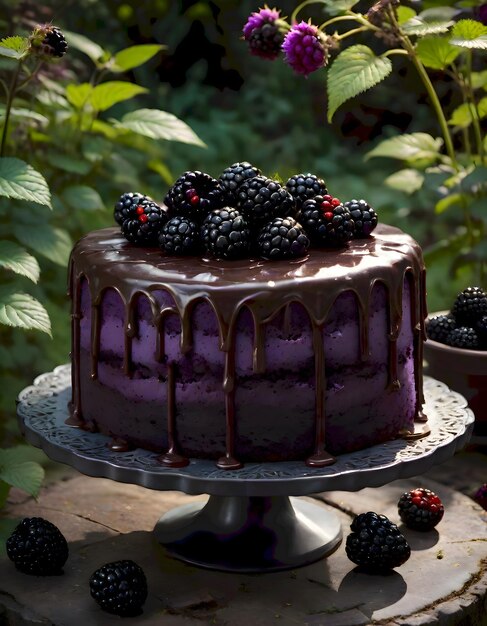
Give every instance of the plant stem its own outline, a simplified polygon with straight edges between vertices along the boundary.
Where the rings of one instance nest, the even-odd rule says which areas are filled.
[[[475,138],[477,146],[477,150],[480,157],[480,162],[483,163],[484,157],[484,149],[482,136],[482,132],[480,126],[480,117],[476,100],[474,94],[471,77],[472,71],[472,50],[468,49],[467,52],[467,58],[466,81],[470,103],[469,107],[471,112]]]
[[[409,54],[406,50],[398,48],[394,48],[396,49],[392,49],[385,52],[380,56],[385,57],[386,57],[394,55],[402,55],[409,56]]]
[[[16,92],[18,80],[19,78],[22,65],[22,61],[19,61],[15,70],[8,90],[6,106],[5,113],[5,118],[2,136],[0,151],[0,157],[3,157],[5,154],[6,142],[10,115],[14,97]]]
[[[365,26],[360,26],[360,27],[353,29],[341,34],[342,35],[335,35],[334,38],[335,40],[340,41],[345,39],[350,36],[352,36],[358,33],[364,32],[368,30]]]
[[[344,21],[354,21],[360,23],[362,23],[358,15],[354,14],[346,15],[339,16],[329,19],[321,24],[318,29],[321,30],[332,24]]]
[[[291,15],[290,22],[292,24],[295,22],[298,14],[305,6],[316,3],[321,3],[321,1],[319,0],[304,0],[303,2],[296,7]]]

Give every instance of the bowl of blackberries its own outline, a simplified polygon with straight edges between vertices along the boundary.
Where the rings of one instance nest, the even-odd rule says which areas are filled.
[[[457,295],[448,310],[430,314],[426,322],[427,339],[424,349],[426,372],[429,376],[446,383],[450,388],[464,395],[475,415],[474,435],[487,439],[487,292],[481,286],[469,286]]]

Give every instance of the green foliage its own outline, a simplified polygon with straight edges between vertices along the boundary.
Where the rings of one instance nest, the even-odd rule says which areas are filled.
[[[462,48],[487,50],[487,27],[477,21],[469,19],[464,19],[457,22],[452,30],[452,37],[450,41],[451,44]]]
[[[19,445],[8,449],[4,449],[0,448],[0,509],[4,506],[8,496],[11,487],[15,487],[34,497],[38,496],[44,476],[44,470],[40,464],[35,460],[38,456],[27,446],[23,445]]]

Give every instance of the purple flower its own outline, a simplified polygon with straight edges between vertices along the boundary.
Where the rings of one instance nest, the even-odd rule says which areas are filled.
[[[285,54],[285,61],[292,67],[295,72],[306,76],[324,66],[327,61],[328,53],[324,38],[316,26],[302,21],[301,23],[293,25],[290,31],[286,34],[282,47]]]
[[[243,29],[244,39],[248,42],[251,53],[264,59],[273,60],[279,56],[284,38],[283,28],[280,18],[280,11],[276,9],[271,9],[266,6],[257,12],[252,13],[249,17]]]

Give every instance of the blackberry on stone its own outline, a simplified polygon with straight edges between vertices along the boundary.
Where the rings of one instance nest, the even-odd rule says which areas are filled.
[[[355,225],[349,210],[342,204],[340,200],[327,194],[323,196],[318,196],[304,202],[300,213],[298,219],[305,229],[312,242],[318,245],[327,247],[329,246],[333,247],[342,246],[353,238],[354,234]]]
[[[227,207],[220,209],[215,209],[206,217],[201,228],[201,240],[206,251],[217,258],[231,259],[240,258],[246,255],[250,248],[250,232],[246,221],[237,209]]]
[[[129,207],[124,207],[119,212],[116,207],[115,216],[116,220],[123,216],[121,227],[122,233],[129,242],[136,244],[151,246],[157,245],[159,234],[164,224],[167,220],[167,214],[165,210],[149,198],[145,197],[140,202],[136,202],[135,196]],[[129,198],[125,201],[128,202]]]
[[[222,207],[223,201],[223,196],[222,189],[218,181],[206,173],[198,171],[188,171],[181,175],[169,190],[165,198],[165,204],[168,206],[170,218],[176,215],[188,217],[195,221],[201,221],[211,210]]]
[[[479,348],[482,350],[487,350],[487,315],[483,315],[477,323],[475,327],[479,341]]]
[[[57,527],[49,521],[39,517],[23,519],[7,540],[6,545],[7,554],[18,570],[24,573],[39,576],[51,575],[60,573],[68,557],[69,551],[66,539]]]
[[[47,24],[36,26],[30,38],[30,42],[34,53],[42,57],[49,58],[55,57],[60,58],[65,55],[68,47],[66,40],[61,30],[57,27]]]
[[[451,331],[447,338],[447,345],[454,347],[465,349],[475,350],[479,348],[479,340],[476,332],[472,327],[461,326]]]
[[[438,315],[428,320],[426,324],[426,330],[428,338],[439,343],[447,343],[448,336],[456,326],[455,318],[450,314],[447,315]]]
[[[396,525],[391,522],[386,516],[371,512],[366,512],[355,517],[350,527],[353,532],[347,536],[345,549],[349,559],[366,570],[373,572],[383,572],[399,566],[408,560],[410,553],[410,546]]]
[[[355,225],[355,229],[354,238],[361,238],[368,237],[378,224],[378,218],[376,212],[365,200],[361,199],[359,200],[353,199],[343,204],[349,210]]]
[[[472,287],[468,287],[459,294],[455,300],[451,311],[455,318],[458,326],[474,326],[480,318],[487,314],[487,295],[481,287],[476,286]]]
[[[187,217],[181,216],[174,216],[167,221],[162,228],[159,237],[159,244],[166,253],[173,255],[186,255],[197,254],[200,247],[200,228],[197,223]]]
[[[257,246],[260,255],[265,258],[270,259],[282,259],[295,258],[305,256],[310,244],[309,239],[301,225],[293,217],[278,217],[263,227],[258,235]]]
[[[442,520],[444,513],[444,507],[440,499],[435,493],[428,489],[424,488],[419,488],[403,493],[398,502],[398,512],[401,519],[410,529],[421,531],[427,531],[432,529]]]
[[[322,196],[328,194],[325,182],[314,174],[308,173],[306,174],[297,174],[289,178],[286,184],[286,188],[296,201],[297,208],[300,209],[302,205],[305,201],[318,195]]]
[[[294,199],[289,192],[276,181],[259,175],[251,178],[242,184],[239,189],[237,207],[250,226],[260,226],[276,217],[281,217],[294,216],[295,212],[295,203]]]
[[[223,189],[225,204],[236,207],[238,196],[238,191],[242,183],[249,179],[262,174],[259,169],[248,162],[244,161],[244,162],[235,163],[224,170],[220,176],[219,179],[220,184]]]
[[[105,564],[94,572],[91,577],[89,583],[91,595],[104,611],[121,616],[134,616],[140,614],[148,593],[146,576],[141,567],[132,560],[122,560]]]

